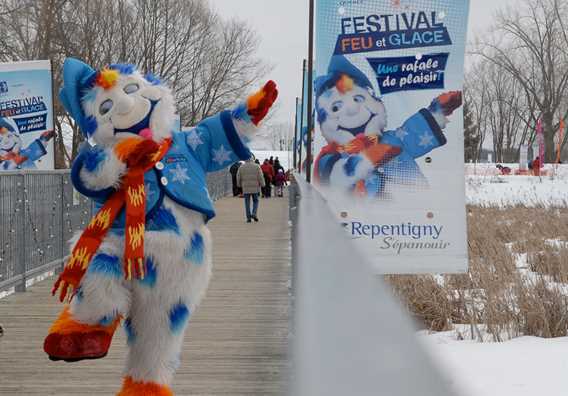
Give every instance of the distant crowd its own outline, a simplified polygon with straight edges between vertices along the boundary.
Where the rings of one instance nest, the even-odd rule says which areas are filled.
[[[261,165],[260,160],[255,158],[254,161],[260,167],[264,181],[264,186],[261,186],[261,196],[264,198],[270,198],[273,196],[282,197],[284,193],[284,189],[288,184],[290,175],[290,171],[285,169],[281,164],[279,158],[271,156],[270,158],[265,158]],[[243,194],[242,188],[238,184],[237,175],[240,167],[245,163],[241,161],[233,164],[230,168],[230,172],[232,176],[233,190],[233,196],[242,196]]]
[[[265,159],[261,166],[259,159],[252,157],[245,162],[237,162],[230,167],[230,172],[232,176],[233,190],[233,195],[244,198],[246,222],[249,223],[259,221],[258,211],[259,207],[259,195],[265,198],[270,198],[272,195],[272,188],[275,187],[275,195],[283,198],[285,186],[289,183],[289,174],[280,163],[279,158],[270,157],[269,159]]]

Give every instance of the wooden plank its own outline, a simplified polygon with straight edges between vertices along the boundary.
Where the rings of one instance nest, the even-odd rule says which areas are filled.
[[[216,203],[218,216],[210,223],[214,240],[214,267],[211,285],[203,304],[192,318],[185,340],[181,366],[174,380],[174,390],[177,395],[277,395],[285,392],[287,380],[288,327],[289,309],[288,283],[290,278],[290,262],[287,199],[261,199],[260,223],[245,224],[242,198],[226,198]],[[42,349],[43,339],[61,307],[49,293],[53,278],[32,287],[25,293],[18,293],[0,300],[0,321],[5,329],[5,335],[0,338],[0,396],[31,395],[113,395],[120,388],[123,365],[126,354],[124,331],[118,332],[108,356],[104,359],[70,364],[50,362]]]

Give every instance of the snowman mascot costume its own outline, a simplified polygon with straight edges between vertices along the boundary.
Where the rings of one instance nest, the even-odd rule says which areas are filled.
[[[260,91],[232,110],[224,111],[201,122],[191,132],[174,131],[175,107],[172,92],[153,75],[143,75],[131,65],[110,65],[98,72],[77,59],[65,60],[63,71],[64,85],[60,93],[62,103],[81,129],[96,145],[82,151],[72,166],[72,182],[77,190],[96,202],[97,213],[78,239],[74,241],[71,255],[52,292],[68,302],[44,341],[44,350],[52,360],[73,361],[102,358],[107,354],[114,333],[121,319],[126,331],[129,350],[121,396],[173,395],[169,385],[178,366],[185,327],[207,290],[212,268],[211,239],[206,223],[216,215],[206,185],[206,173],[220,170],[239,160],[246,160],[252,155],[246,144],[255,132],[255,127],[264,118],[277,97],[276,85],[271,81]]]
[[[407,186],[423,188],[427,186],[427,182],[415,160],[444,145],[447,141],[443,133],[448,121],[447,117],[462,104],[461,92],[451,92],[443,94],[434,99],[428,108],[422,109],[412,116],[398,130],[386,131],[387,123],[387,114],[383,102],[375,95],[371,83],[364,73],[347,60],[345,56],[337,55],[332,58],[327,75],[317,78],[315,83],[317,119],[322,133],[328,144],[320,152],[315,162],[314,171],[315,180],[321,184],[367,197],[390,198],[395,186]]]

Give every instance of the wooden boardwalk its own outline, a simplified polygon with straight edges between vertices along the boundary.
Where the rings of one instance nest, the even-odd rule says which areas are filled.
[[[211,225],[214,242],[214,259],[213,280],[203,304],[192,318],[185,340],[181,366],[174,380],[175,395],[276,395],[285,393],[287,381],[288,326],[289,312],[288,284],[290,277],[290,262],[287,199],[262,200],[259,215],[261,223],[245,224],[242,199],[226,198],[216,203],[218,216]],[[51,279],[30,288],[28,292],[16,294],[0,300],[0,321],[5,329],[5,335],[0,338],[0,396],[30,395],[43,396],[114,395],[120,387],[122,370],[126,351],[124,331],[118,331],[108,356],[102,360],[73,363],[50,362],[42,349],[43,338],[61,307],[48,293],[52,283]]]

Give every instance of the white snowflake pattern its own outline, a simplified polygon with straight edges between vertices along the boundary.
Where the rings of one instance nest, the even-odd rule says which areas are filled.
[[[403,127],[397,129],[395,134],[397,138],[401,140],[402,142],[405,138],[405,137],[409,135],[409,134]]]
[[[230,161],[230,151],[226,150],[225,146],[221,145],[219,149],[215,150],[214,148],[213,151],[213,161],[220,165],[221,166],[226,163]]]
[[[187,144],[194,150],[196,150],[198,146],[199,146],[204,143],[199,135],[196,130],[192,130],[187,137]]]
[[[187,169],[182,168],[178,163],[175,168],[171,170],[171,174],[173,175],[172,181],[175,182],[179,182],[184,185],[186,181],[190,180],[190,178],[187,174]]]
[[[421,136],[420,137],[420,142],[417,144],[421,147],[425,147],[426,148],[434,145],[433,142],[433,137],[434,136],[426,132],[423,132],[425,133]]]

